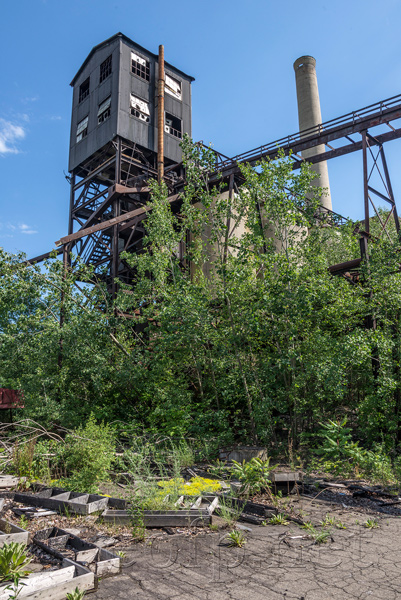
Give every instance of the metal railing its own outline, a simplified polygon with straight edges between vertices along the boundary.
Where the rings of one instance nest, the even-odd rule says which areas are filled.
[[[225,168],[238,163],[245,162],[250,159],[254,159],[259,155],[263,155],[271,151],[277,150],[282,147],[285,150],[291,149],[294,144],[305,140],[310,137],[316,136],[333,129],[341,126],[354,125],[363,120],[376,115],[380,116],[390,111],[398,106],[401,108],[401,94],[373,104],[358,110],[348,113],[344,115],[282,138],[237,155],[227,160],[220,162],[219,168]]]

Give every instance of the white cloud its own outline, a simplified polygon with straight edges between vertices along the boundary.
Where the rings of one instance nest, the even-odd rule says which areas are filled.
[[[0,155],[9,153],[16,154],[20,151],[15,147],[17,142],[25,137],[25,131],[23,127],[19,125],[16,125],[10,121],[0,118]]]
[[[20,233],[25,234],[31,235],[32,234],[37,234],[38,232],[38,231],[33,229],[31,226],[25,224],[21,224],[18,226]]]
[[[9,232],[1,232],[0,237],[14,237],[14,234],[21,234],[30,235],[39,233],[32,226],[25,224],[27,223],[22,223],[15,225],[9,222],[5,223],[0,223],[0,231],[5,228]]]

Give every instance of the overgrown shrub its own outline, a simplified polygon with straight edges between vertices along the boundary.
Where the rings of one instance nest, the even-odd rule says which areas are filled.
[[[353,473],[359,476],[363,476],[383,483],[393,481],[397,479],[396,472],[398,468],[393,469],[390,458],[387,453],[383,445],[375,444],[372,450],[361,447],[358,441],[353,441],[350,428],[346,427],[347,420],[345,419],[341,422],[329,421],[323,425],[318,435],[323,444],[316,452],[323,457],[322,466],[325,470],[340,474],[347,475]]]
[[[99,483],[107,479],[109,473],[115,450],[115,434],[113,428],[107,424],[97,424],[92,414],[84,427],[80,427],[73,433],[67,435],[65,442],[65,463],[69,477],[65,482],[66,487],[76,491],[95,492],[97,491]]]
[[[121,281],[116,299],[110,298],[104,285],[87,266],[75,262],[75,270],[65,269],[62,261],[51,259],[44,265],[27,266],[25,255],[12,256],[0,248],[0,385],[24,390],[25,414],[49,426],[77,427],[87,416],[88,405],[98,421],[128,420],[127,434],[176,437],[218,438],[215,448],[256,441],[275,452],[290,439],[296,453],[303,436],[314,434],[319,422],[345,414],[351,415],[362,447],[371,449],[384,441],[387,450],[401,451],[401,273],[399,269],[399,236],[387,212],[371,220],[369,267],[362,261],[358,285],[352,285],[347,277],[333,277],[328,267],[358,255],[359,245],[354,223],[326,227],[319,207],[321,190],[311,185],[316,175],[305,162],[295,173],[292,159],[279,153],[278,160],[264,162],[257,167],[241,164],[243,184],[228,197],[218,185],[210,185],[209,175],[216,171],[216,156],[211,148],[192,144],[186,136],[182,141],[186,183],[181,195],[179,215],[172,207],[167,186],[152,184],[143,250],[121,256],[136,274],[129,286]],[[368,463],[366,468],[383,471],[387,461],[361,453],[356,446],[346,448],[354,456],[343,461],[346,466]],[[30,473],[32,464],[29,447],[17,458],[19,472]],[[60,357],[60,331],[53,318],[64,314],[62,353]],[[336,457],[340,438],[326,454],[332,463],[344,460]],[[130,318],[116,318],[116,314],[135,315],[136,330]],[[386,222],[388,236],[380,235],[381,222]],[[369,318],[377,323],[374,329],[365,327]],[[180,244],[186,260],[175,251]],[[77,280],[91,282],[82,289]]]
[[[269,477],[270,468],[269,467],[269,460],[263,461],[259,458],[255,457],[247,462],[239,463],[233,459],[232,474],[242,483],[240,493],[243,495],[253,495],[259,492],[270,489],[269,486],[270,482]]]

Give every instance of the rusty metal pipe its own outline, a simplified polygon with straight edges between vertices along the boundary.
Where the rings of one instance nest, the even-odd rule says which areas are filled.
[[[164,45],[159,45],[159,55],[158,66],[159,70],[158,91],[158,181],[160,184],[163,180],[164,174],[164,89],[165,83],[164,60]]]

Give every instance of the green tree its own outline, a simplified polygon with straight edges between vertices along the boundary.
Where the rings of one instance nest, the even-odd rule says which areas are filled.
[[[400,326],[401,304],[398,240],[395,230],[370,245],[369,265],[363,265],[359,282],[329,275],[328,266],[358,256],[358,240],[351,225],[332,227],[318,218],[321,190],[310,186],[314,175],[306,164],[296,174],[288,158],[242,167],[242,185],[231,190],[218,179],[213,151],[183,141],[186,181],[179,213],[172,210],[165,184],[151,183],[152,199],[147,221],[144,253],[124,256],[136,272],[129,290],[121,281],[115,305],[89,269],[81,266],[78,273],[64,272],[61,261],[50,260],[44,268],[21,265],[22,257],[0,253],[0,377],[3,385],[24,389],[28,414],[39,419],[76,427],[92,413],[97,420],[135,422],[139,428],[172,436],[218,436],[220,443],[251,440],[276,444],[281,441],[308,442],[323,422],[347,419],[354,436],[367,444],[382,443],[393,449],[400,443]],[[115,317],[130,312],[134,319]],[[372,234],[380,223],[372,221]],[[375,327],[365,327],[369,320]]]

